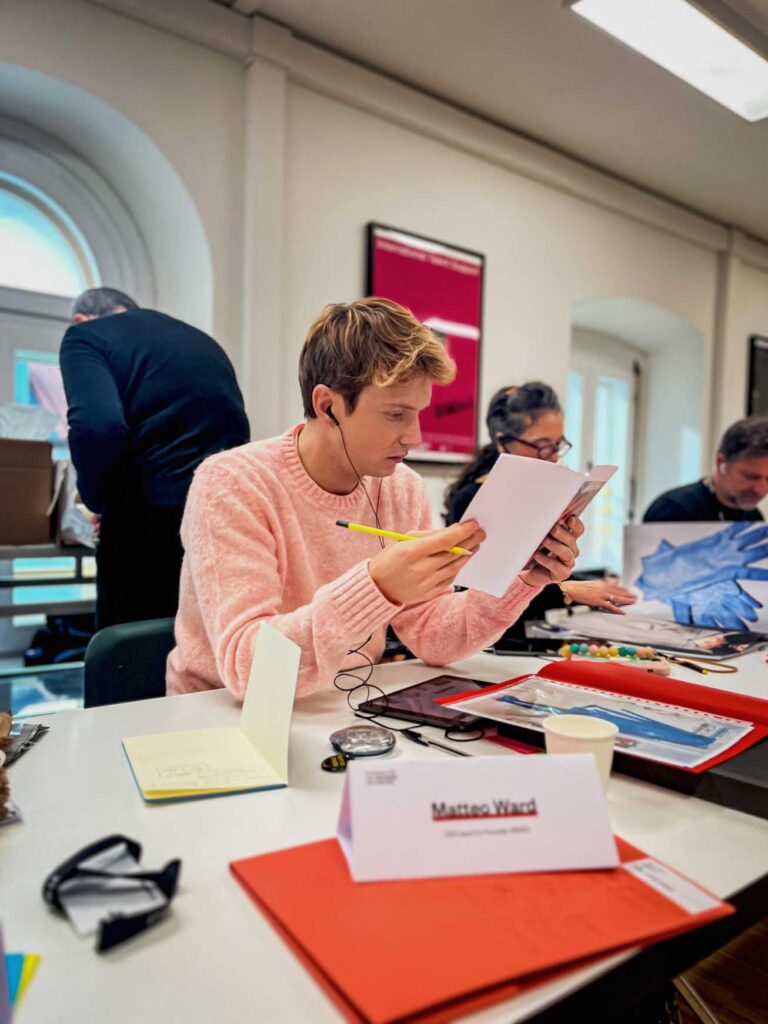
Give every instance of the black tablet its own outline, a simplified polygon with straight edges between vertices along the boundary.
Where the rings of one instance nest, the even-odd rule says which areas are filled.
[[[481,719],[433,702],[439,698],[482,690],[492,683],[449,675],[441,675],[377,698],[363,702],[357,709],[366,714],[391,717],[447,729],[471,730],[481,726]]]

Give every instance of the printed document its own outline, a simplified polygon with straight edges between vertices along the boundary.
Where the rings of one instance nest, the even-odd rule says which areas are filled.
[[[518,574],[527,567],[533,555],[555,524],[571,515],[579,515],[618,469],[613,466],[596,466],[588,476],[542,460],[502,454],[461,519],[475,519],[486,533],[487,538],[476,553],[460,571],[455,581],[457,585],[485,592],[496,597],[502,596]]]

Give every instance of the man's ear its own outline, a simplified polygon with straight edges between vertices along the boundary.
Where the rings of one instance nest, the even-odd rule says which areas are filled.
[[[716,470],[721,473],[723,472],[727,463],[725,456],[721,453],[717,453],[716,458]]]
[[[341,404],[339,396],[326,385],[320,384],[314,387],[312,398],[313,409],[317,418],[320,420],[328,421],[328,410],[331,406],[336,412],[336,406]]]
[[[72,323],[77,324],[95,319],[97,318],[92,315],[87,315],[80,313],[76,313],[72,318]]]

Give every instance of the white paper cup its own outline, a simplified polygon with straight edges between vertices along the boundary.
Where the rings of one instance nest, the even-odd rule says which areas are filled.
[[[567,715],[551,715],[543,720],[542,724],[545,734],[547,754],[593,753],[596,761],[604,791],[607,787],[612,763],[614,743],[619,730],[616,725],[603,719],[589,716]]]

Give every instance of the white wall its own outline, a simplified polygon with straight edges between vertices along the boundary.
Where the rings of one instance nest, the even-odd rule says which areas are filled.
[[[717,258],[713,252],[541,184],[302,87],[289,87],[286,153],[286,314],[281,383],[289,419],[299,418],[300,404],[295,382],[296,359],[307,326],[327,301],[346,301],[359,294],[364,284],[364,224],[373,219],[483,252],[487,258],[484,323],[482,394],[483,409],[494,390],[503,385],[543,377],[565,396],[571,339],[572,309],[576,302],[597,296],[629,296],[664,308],[697,327],[705,340],[705,364],[712,341]],[[701,375],[693,384],[699,392],[705,383]]]
[[[240,346],[241,301],[242,145],[244,120],[245,74],[242,62],[81,0],[12,0],[0,7],[0,112],[40,127],[69,144],[107,179],[129,209],[149,249],[155,281],[157,306],[213,330],[235,356]]]
[[[711,337],[716,258],[712,253],[604,210],[308,90],[294,86],[289,90],[286,205],[288,316],[286,344],[297,351],[308,323],[325,302],[350,300],[363,288],[364,224],[373,219],[481,251],[487,255],[483,365],[484,401],[502,384],[544,375],[562,392],[567,375],[572,305],[591,296],[630,295],[675,311]],[[285,359],[291,373],[295,359]],[[283,384],[291,388],[290,373]]]
[[[671,488],[696,481],[697,476],[710,470],[713,460],[711,449],[705,442],[701,428],[705,403],[701,400],[704,374],[701,340],[690,330],[653,351],[650,358],[646,386],[644,390],[645,400],[641,482],[638,505],[638,521],[646,507],[660,494]]]
[[[726,321],[722,348],[716,371],[717,397],[715,431],[718,438],[730,423],[746,414],[748,367],[748,340],[751,334],[768,335],[768,267],[760,268],[737,256],[732,258],[731,262]]]

